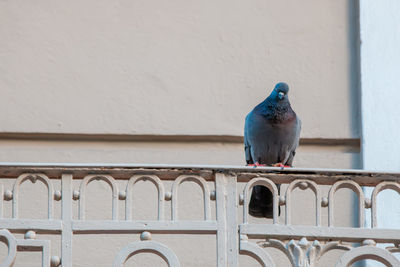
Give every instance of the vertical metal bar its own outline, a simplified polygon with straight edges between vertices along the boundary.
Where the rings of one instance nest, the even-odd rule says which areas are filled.
[[[46,240],[45,239],[42,249],[42,267],[49,267],[51,266],[50,257],[50,241]]]
[[[62,256],[61,259],[63,267],[72,267],[72,234],[73,236],[72,229],[72,182],[73,178],[72,174],[62,174],[62,203],[61,201],[62,207],[62,247],[61,252]]]
[[[217,235],[217,266],[220,267],[227,266],[227,235],[226,231],[227,225],[227,219],[225,215],[227,194],[226,193],[226,182],[225,175],[221,173],[216,173],[215,176],[216,198],[216,214],[218,226]]]
[[[236,175],[229,175],[225,174],[226,184],[226,188],[227,194],[226,207],[227,229],[226,228],[227,236],[227,250],[228,262],[227,266],[234,267],[238,266],[239,247],[239,231],[237,221],[238,202],[237,197],[238,197],[237,186],[237,179]]]
[[[238,265],[238,242],[237,210],[237,200],[236,177],[222,173],[216,173],[215,177],[216,185],[216,198],[217,204],[216,208],[218,228],[217,233],[217,266],[221,267],[225,266],[234,267]]]
[[[290,184],[289,186],[286,190],[285,199],[285,225],[290,225],[291,223],[291,193]]]

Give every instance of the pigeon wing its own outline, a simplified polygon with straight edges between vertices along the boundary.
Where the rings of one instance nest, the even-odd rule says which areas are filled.
[[[285,165],[290,166],[292,166],[293,160],[296,153],[296,150],[299,144],[300,135],[301,129],[301,121],[296,115],[296,120],[297,120],[294,133],[293,144],[292,144],[288,160],[286,161]]]
[[[254,164],[254,161],[251,154],[251,145],[248,139],[248,122],[246,117],[244,132],[244,143],[245,155],[246,163],[249,164]]]

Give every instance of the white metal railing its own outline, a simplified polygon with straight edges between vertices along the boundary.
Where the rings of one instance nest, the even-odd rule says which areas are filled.
[[[337,262],[331,265],[347,266],[361,259],[373,259],[390,266],[400,266],[400,261],[391,254],[400,251],[400,229],[377,229],[377,194],[386,189],[392,189],[400,193],[400,174],[347,170],[259,168],[227,166],[113,165],[43,164],[0,164],[0,188],[3,196],[0,201],[0,238],[8,247],[8,254],[0,266],[11,266],[19,250],[24,249],[42,251],[42,266],[72,266],[73,236],[85,233],[102,234],[139,233],[141,241],[130,242],[115,255],[113,266],[123,266],[129,257],[141,251],[152,252],[163,257],[169,266],[180,266],[180,260],[171,248],[161,242],[152,239],[152,231],[161,234],[214,234],[216,238],[217,257],[215,266],[238,266],[238,254],[253,256],[262,266],[277,266],[265,248],[270,247],[280,250],[286,255],[293,266],[315,266],[322,256],[333,249],[339,249],[345,251]],[[47,219],[19,219],[20,185],[28,180],[41,182],[47,186],[48,208]],[[85,208],[88,184],[101,180],[107,183],[112,190],[112,220],[86,220],[85,215]],[[158,205],[157,220],[132,220],[133,202],[132,189],[139,180],[151,182],[156,188]],[[359,205],[358,214],[359,227],[334,227],[334,214],[335,193],[342,188],[352,189],[357,194]],[[183,182],[194,182],[201,188],[203,196],[204,219],[200,220],[180,220],[178,203],[179,189]],[[273,193],[273,223],[254,224],[249,222],[248,205],[252,188],[257,185],[267,186]],[[295,188],[311,189],[315,197],[315,226],[292,225],[292,193]],[[47,240],[35,239],[38,232],[61,236],[61,244],[55,244]],[[3,215],[3,201],[12,201],[12,214],[10,218]],[[364,227],[364,212],[371,207],[371,228]],[[54,218],[55,201],[61,201],[61,219]],[[278,222],[278,206],[284,206],[285,216],[284,224]],[[328,225],[321,224],[321,210],[328,208]],[[371,197],[364,195],[361,186],[373,186],[374,190]],[[12,189],[4,187],[1,179],[14,179]],[[51,246],[61,246],[61,255],[51,255]],[[125,216],[119,216],[118,207],[122,202],[125,206]],[[74,219],[73,202],[78,201],[78,217]],[[329,192],[325,197],[321,192],[321,186],[330,186]],[[277,184],[286,184],[286,190],[279,195]],[[55,190],[53,185],[56,180],[61,180],[61,190]],[[391,247],[379,248],[375,243],[392,243]],[[25,232],[25,239],[18,239],[15,234]],[[171,190],[166,189],[165,182],[172,182]],[[238,211],[243,212],[243,221],[238,220]],[[123,188],[118,188],[117,181],[126,183]],[[215,205],[215,220],[212,215],[212,204]],[[215,190],[210,190],[209,183],[214,184]],[[79,182],[80,186],[74,189],[74,182]],[[170,212],[170,219],[166,219],[166,212]],[[265,240],[254,243],[254,238]]]

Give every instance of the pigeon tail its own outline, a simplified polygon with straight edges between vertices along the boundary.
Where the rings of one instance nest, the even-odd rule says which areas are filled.
[[[262,217],[269,218],[269,219],[273,218],[273,195],[272,193],[267,187],[263,186],[255,186],[252,191],[251,199],[249,205],[249,214],[255,217]],[[278,185],[278,195],[280,190],[280,185]],[[280,216],[280,207],[278,207],[278,213]]]

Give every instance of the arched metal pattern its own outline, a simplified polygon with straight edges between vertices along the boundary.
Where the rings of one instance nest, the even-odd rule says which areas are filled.
[[[396,259],[396,257],[389,252],[387,250],[372,246],[365,246],[361,247],[355,248],[343,254],[340,258],[335,267],[347,267],[356,262],[360,260],[366,259],[370,259],[375,260],[384,264],[390,267],[396,267],[400,266],[400,261]]]
[[[273,223],[275,224],[277,223],[278,215],[278,206],[279,202],[278,198],[279,198],[277,186],[276,187],[275,183],[268,179],[259,177],[260,178],[254,178],[249,182],[246,185],[243,192],[243,223],[248,223],[248,206],[250,201],[250,197],[251,191],[253,187],[258,185],[267,187],[272,193],[273,195]]]
[[[343,245],[339,242],[329,242],[324,245],[319,243],[319,241],[315,240],[313,242],[309,242],[304,236],[300,241],[297,242],[293,239],[286,243],[276,239],[269,239],[265,242],[259,243],[260,247],[270,247],[279,250],[285,254],[290,262],[292,266],[316,266],[321,257],[329,251],[335,249],[346,250],[350,250],[351,246]]]
[[[172,201],[171,216],[173,221],[179,220],[178,219],[178,189],[181,183],[188,181],[194,182],[200,186],[202,190],[203,194],[204,216],[204,220],[210,220],[211,218],[210,201],[210,192],[207,184],[204,178],[200,176],[186,175],[181,175],[175,180],[172,186]]]
[[[54,194],[54,190],[52,184],[50,180],[46,175],[42,174],[38,174],[26,173],[28,174],[23,174],[19,176],[16,180],[14,184],[13,190],[12,209],[12,218],[16,219],[17,217],[18,219],[18,210],[19,194],[20,188],[22,183],[27,180],[31,180],[33,183],[37,180],[39,180],[45,184],[47,188],[48,192],[48,219],[53,219],[53,214],[54,200],[53,198]]]
[[[12,266],[15,260],[17,251],[17,242],[13,235],[7,230],[3,229],[1,230],[0,231],[0,238],[5,239],[6,242],[8,247],[8,254],[6,258],[0,263],[0,267],[7,267]]]
[[[132,208],[133,204],[132,202],[133,198],[132,193],[132,187],[139,181],[147,181],[147,180],[153,183],[156,187],[158,191],[158,220],[164,220],[164,188],[163,184],[159,178],[157,176],[153,175],[133,175],[129,180],[126,187],[126,193],[125,208],[126,206],[125,214],[126,220],[132,220]]]
[[[51,256],[50,247],[50,241],[48,240],[44,240],[24,239],[18,239],[16,240],[17,244],[17,251],[23,250],[34,251],[41,251],[42,257],[42,262],[41,266],[44,267],[50,267],[51,265],[51,261],[50,254]]]
[[[286,244],[280,240],[274,239],[270,239],[261,245],[265,248],[268,247],[274,248],[281,251],[282,253],[286,255],[292,266],[295,266],[295,264],[294,260],[292,256],[288,250],[288,246],[286,246]]]
[[[122,249],[117,255],[114,260],[113,267],[122,267],[127,260],[132,256],[139,253],[144,252],[148,252],[156,254],[160,256],[167,262],[168,266],[173,267],[180,267],[179,261],[177,257],[172,250],[167,247],[159,242],[151,241],[142,241],[140,242],[135,242],[131,243]]]
[[[362,259],[372,259],[377,260],[389,266],[400,266],[399,261],[392,257],[399,251],[400,232],[392,229],[376,227],[377,198],[381,191],[391,189],[400,192],[400,173],[372,173],[364,171],[325,170],[292,170],[236,168],[217,166],[206,170],[202,167],[170,167],[166,166],[130,167],[102,166],[98,167],[67,166],[67,167],[40,165],[17,168],[1,166],[0,170],[4,184],[13,181],[11,190],[4,190],[2,197],[11,205],[12,215],[1,218],[1,227],[15,233],[25,234],[23,239],[18,239],[5,230],[0,232],[0,239],[9,249],[0,263],[0,267],[12,265],[16,252],[21,250],[42,251],[42,267],[58,266],[62,260],[63,266],[73,266],[73,235],[90,234],[101,234],[142,233],[140,237],[142,241],[130,244],[118,253],[113,266],[129,265],[129,257],[141,252],[149,252],[160,256],[171,266],[179,266],[178,260],[172,250],[159,243],[150,241],[152,232],[161,234],[214,235],[216,240],[216,265],[221,266],[237,266],[239,253],[250,256],[264,266],[274,266],[274,262],[266,246],[277,249],[286,254],[291,266],[316,266],[325,253],[333,249],[353,250],[344,254],[337,266],[342,267]],[[360,217],[363,222],[364,209],[371,206],[374,214],[372,230],[359,227],[334,227],[333,204],[339,196],[336,192],[342,188],[349,188],[357,193],[360,206]],[[48,187],[49,209],[49,219],[18,218],[18,203],[21,209],[22,192],[19,187],[29,178],[33,181],[40,180]],[[101,220],[85,220],[85,206],[89,192],[86,189],[93,180],[107,183],[112,189],[112,220],[105,218]],[[146,180],[154,184],[158,191],[158,219],[138,221],[134,218],[134,194],[138,181]],[[248,207],[252,190],[255,185],[267,187],[273,194],[273,208],[274,224],[249,222]],[[201,189],[203,195],[196,196],[203,203],[204,215],[199,220],[178,221],[178,212],[183,213],[182,207],[178,210],[178,200],[183,189],[181,184],[187,181],[196,183]],[[314,192],[316,203],[316,225],[295,225],[293,221],[295,200],[292,191],[297,187],[303,190],[310,189]],[[36,234],[60,235],[61,255],[51,254],[51,243],[43,237],[35,239]],[[322,208],[330,204],[329,217],[330,223],[327,227],[319,225]],[[286,207],[286,224],[278,222],[279,202]],[[118,220],[118,200],[124,201],[126,212],[123,220]],[[360,186],[371,186],[376,187],[370,200],[366,198]],[[327,198],[321,199],[322,186],[331,185]],[[171,200],[171,219],[166,220],[165,210],[169,205],[167,200]],[[376,248],[375,243],[390,243],[395,245],[384,249]],[[350,208],[354,204],[347,199],[339,200],[340,204]],[[288,188],[279,195],[277,184],[284,184]],[[212,211],[210,206],[215,199],[215,220],[211,217]],[[238,222],[237,211],[244,212],[243,221]],[[79,219],[74,218],[75,204],[79,204],[78,211]],[[171,192],[164,190],[167,182],[172,184]],[[107,188],[107,197],[99,196],[102,201],[110,201]],[[309,209],[314,199],[307,204],[300,209]],[[59,207],[60,219],[52,211]],[[351,243],[361,244],[361,248],[352,248]],[[117,186],[120,181],[124,188],[120,193]],[[238,188],[244,188],[240,196],[238,202]],[[61,200],[60,205],[56,205],[55,200]],[[54,183],[60,184],[60,192]],[[266,241],[254,241],[261,238]],[[75,181],[78,188],[73,188]]]
[[[247,255],[255,259],[264,267],[274,267],[276,266],[274,262],[270,256],[266,251],[256,244],[247,241],[241,240],[240,243],[240,254]]]
[[[80,185],[79,202],[79,217],[80,221],[85,219],[85,214],[86,194],[86,190],[89,183],[95,180],[100,180],[104,181],[111,187],[112,191],[112,220],[117,220],[118,218],[118,189],[115,181],[114,178],[108,175],[87,175],[82,181]]]
[[[359,220],[359,227],[362,228],[364,227],[364,212],[365,202],[364,194],[361,187],[355,182],[350,180],[343,180],[337,182],[333,184],[331,188],[330,188],[328,200],[329,201],[328,206],[328,225],[329,227],[333,227],[334,221],[334,196],[336,192],[340,189],[345,188],[353,190],[357,195],[359,200],[359,210],[358,214]]]
[[[307,185],[307,188],[309,188],[314,192],[316,204],[316,215],[315,220],[316,226],[320,226],[321,222],[321,204],[320,206],[321,198],[321,194],[317,184],[313,181],[302,179],[300,180],[296,180],[290,183],[286,191],[286,216],[285,221],[286,225],[290,225],[291,223],[291,194],[295,188],[300,187],[305,184]]]
[[[320,252],[320,258],[328,252],[332,250],[344,250],[348,251],[351,250],[351,246],[347,245],[343,245],[342,243],[337,241],[332,241],[334,242],[329,242],[324,245]]]
[[[376,228],[377,226],[377,195],[382,191],[387,189],[391,189],[395,191],[400,194],[400,186],[398,183],[394,182],[382,182],[375,187],[372,193],[371,206],[371,222],[372,228]]]

